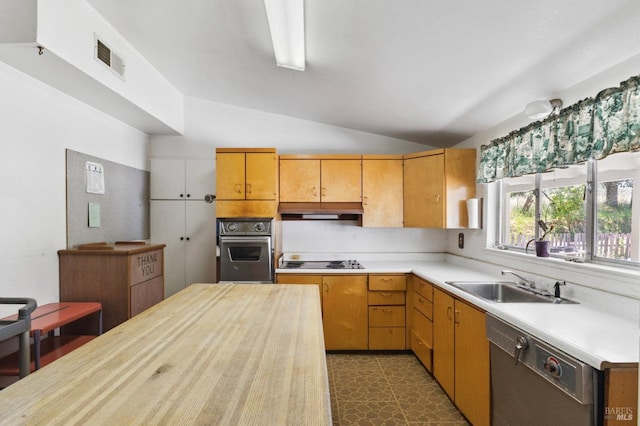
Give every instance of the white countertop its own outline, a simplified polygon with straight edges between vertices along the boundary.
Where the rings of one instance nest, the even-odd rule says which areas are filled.
[[[275,273],[319,274],[340,273],[412,273],[498,317],[576,358],[598,369],[603,369],[615,364],[637,364],[640,358],[639,351],[640,328],[637,323],[600,311],[594,307],[583,304],[496,303],[474,296],[446,283],[449,281],[494,280],[502,277],[457,264],[445,262],[444,258],[434,257],[434,260],[387,261],[383,260],[359,260],[365,269],[320,271],[316,269],[277,269]]]

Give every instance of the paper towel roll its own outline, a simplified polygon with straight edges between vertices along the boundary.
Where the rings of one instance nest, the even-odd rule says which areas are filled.
[[[468,217],[468,228],[480,228],[479,219],[479,198],[471,198],[466,201],[467,205]]]

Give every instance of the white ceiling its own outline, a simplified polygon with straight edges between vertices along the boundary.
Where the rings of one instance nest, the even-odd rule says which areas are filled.
[[[530,100],[545,99],[635,55],[640,54],[640,2],[636,0],[533,0],[305,0],[307,67],[303,73],[275,66],[264,4],[262,0],[88,0],[140,53],[187,96],[364,131],[434,146],[449,146],[520,113]]]

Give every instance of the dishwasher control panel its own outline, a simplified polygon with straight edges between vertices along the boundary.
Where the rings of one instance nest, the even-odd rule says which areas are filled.
[[[535,348],[536,354],[536,369],[543,374],[550,380],[556,381],[560,385],[570,392],[574,392],[576,385],[576,366],[564,359],[557,350],[552,353],[539,345],[537,343]]]

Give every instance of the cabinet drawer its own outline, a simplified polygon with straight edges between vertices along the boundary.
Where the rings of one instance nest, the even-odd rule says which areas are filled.
[[[411,337],[411,348],[414,353],[422,363],[429,372],[433,372],[432,363],[432,348],[429,344],[424,341],[412,330]]]
[[[369,327],[405,327],[405,306],[373,306],[369,308]]]
[[[420,279],[415,279],[414,291],[422,296],[428,300],[432,302],[433,300],[433,286],[432,284]]]
[[[386,291],[402,291],[406,290],[406,277],[403,273],[402,275],[369,275],[369,290]]]
[[[369,350],[405,350],[405,327],[380,327],[378,328],[369,328]]]
[[[368,305],[405,305],[405,292],[401,291],[368,291]]]
[[[130,285],[132,286],[159,276],[163,275],[163,250],[154,250],[130,255]]]
[[[433,320],[433,306],[432,302],[428,300],[420,294],[414,293],[414,297],[413,302],[414,307],[427,317],[428,319]]]
[[[412,326],[412,330],[424,341],[429,344],[432,344],[433,340],[433,322],[426,317],[416,309],[413,310]]]

